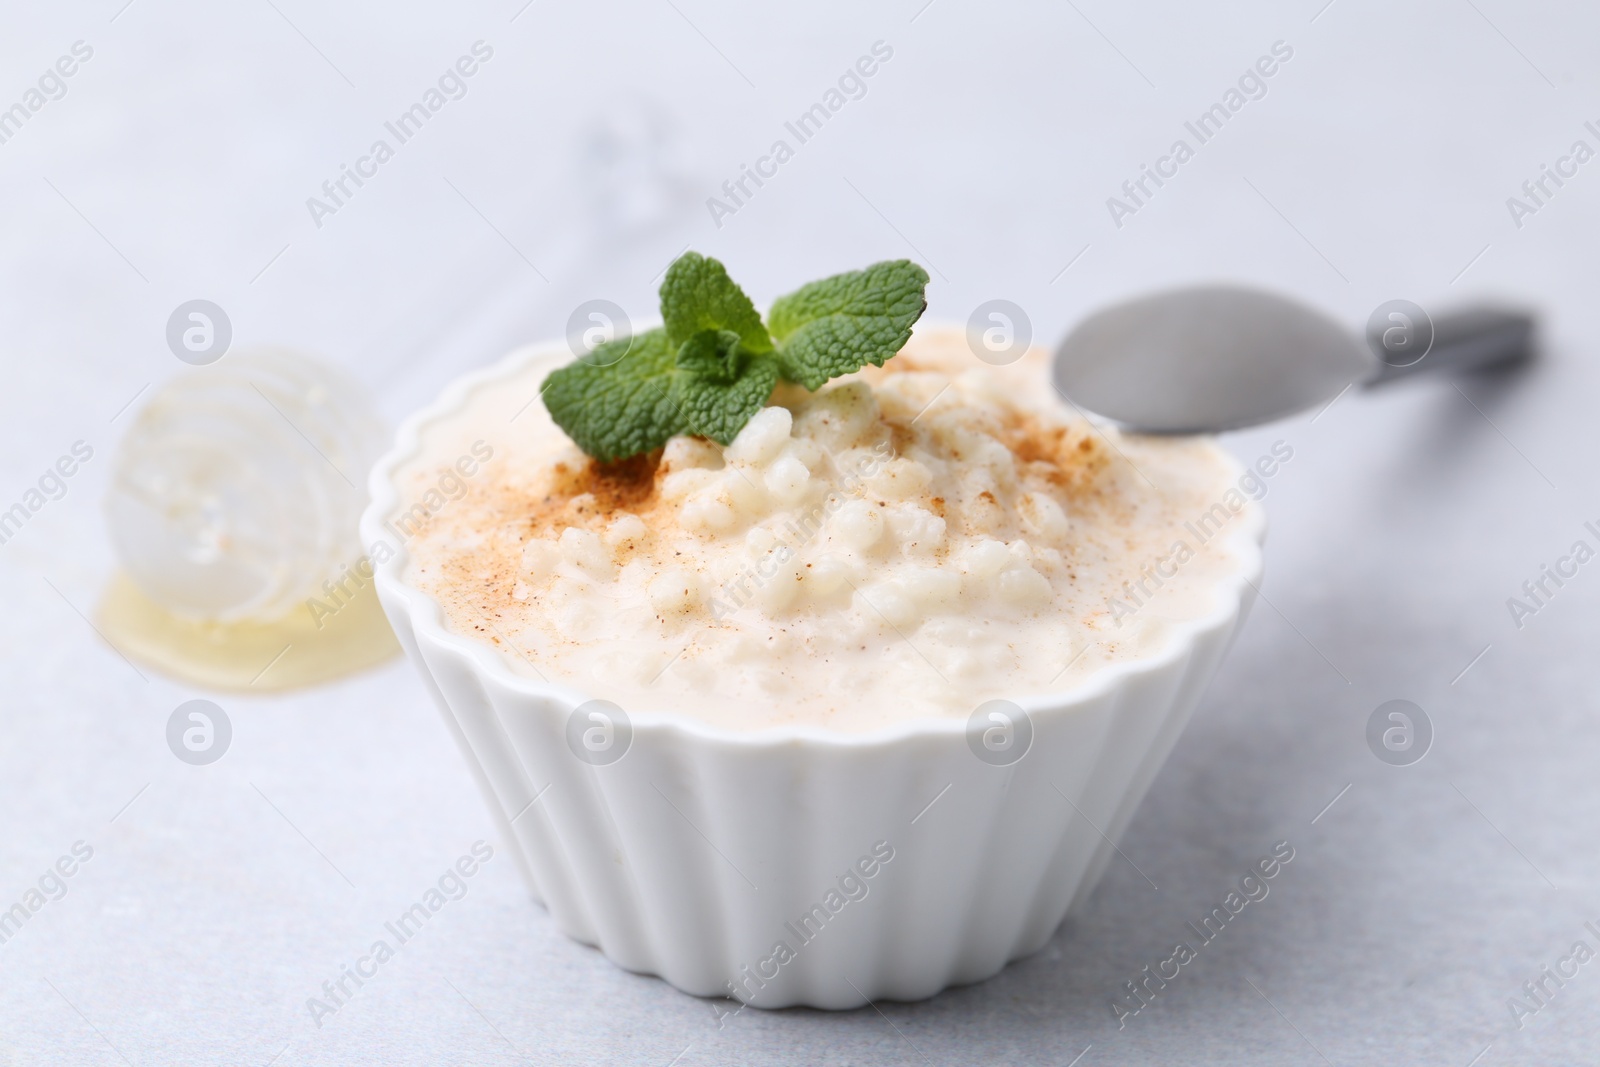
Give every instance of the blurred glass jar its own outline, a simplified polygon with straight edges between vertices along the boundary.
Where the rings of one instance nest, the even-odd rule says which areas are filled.
[[[305,355],[279,348],[231,353],[219,363],[184,374],[163,386],[139,414],[120,447],[105,508],[111,536],[129,576],[151,600],[179,617],[224,622],[282,617],[361,554],[357,533],[367,471],[386,443],[386,431],[357,386],[329,366]]]

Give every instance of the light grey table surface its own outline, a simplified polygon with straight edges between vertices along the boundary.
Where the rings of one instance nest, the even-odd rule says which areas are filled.
[[[1600,1048],[1600,963],[1589,963],[1519,1028],[1506,1002],[1600,925],[1595,648],[1600,563],[1589,563],[1519,627],[1506,603],[1598,521],[1595,273],[1600,161],[1586,163],[1519,220],[1506,202],[1600,125],[1591,9],[1482,0],[1184,4],[807,4],[755,11],[694,0],[579,5],[547,0],[422,5],[99,0],[7,10],[0,42],[0,107],[16,102],[78,40],[94,54],[0,149],[1,505],[9,506],[78,439],[95,458],[0,551],[0,905],[10,906],[79,840],[94,854],[0,952],[0,1064],[706,1064],[1591,1063]],[[723,258],[761,303],[802,280],[885,257],[913,256],[933,271],[930,317],[956,321],[993,296],[1021,303],[1045,343],[1096,304],[1162,284],[1221,277],[1272,285],[1359,324],[1380,301],[1402,296],[1434,309],[1493,295],[1543,315],[1543,360],[1516,378],[1417,381],[1226,440],[1247,461],[1281,438],[1295,456],[1271,482],[1268,580],[1249,624],[1121,843],[1126,856],[1042,952],[978,986],[848,1013],[718,1011],[562,937],[501,852],[447,911],[319,1029],[305,1002],[492,824],[436,712],[405,662],[289,696],[220,697],[236,730],[229,753],[210,768],[180,764],[163,740],[168,714],[200,691],[124,663],[85,622],[113,566],[99,507],[130,399],[181,371],[162,334],[176,304],[204,296],[228,310],[238,344],[277,341],[322,352],[361,379],[393,420],[518,341],[556,336],[577,302],[601,295],[648,316],[657,274],[686,244]],[[1109,1004],[1278,840],[1295,848],[1295,862],[1151,1006],[1119,1030]],[[866,88],[719,228],[704,203],[879,40],[894,51]],[[479,39],[494,53],[456,99],[319,228],[305,205]],[[1279,40],[1294,53],[1213,139],[1118,226],[1106,204]],[[1428,757],[1408,768],[1380,763],[1363,738],[1372,709],[1394,697],[1416,701],[1437,730]]]

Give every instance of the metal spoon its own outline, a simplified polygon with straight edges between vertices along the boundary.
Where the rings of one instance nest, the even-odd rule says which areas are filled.
[[[1480,307],[1431,320],[1417,305],[1395,300],[1374,312],[1364,340],[1315,309],[1271,292],[1237,286],[1211,285],[1175,289],[1131,300],[1097,312],[1078,325],[1057,348],[1053,370],[1056,387],[1073,403],[1140,433],[1216,433],[1268,422],[1332,399],[1353,384],[1378,385],[1423,370],[1459,370],[1521,359],[1529,353],[1534,322],[1528,314]]]

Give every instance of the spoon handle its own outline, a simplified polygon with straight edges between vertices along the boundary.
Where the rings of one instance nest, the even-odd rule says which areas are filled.
[[[1423,371],[1460,371],[1523,360],[1531,354],[1534,318],[1525,313],[1483,308],[1476,308],[1445,315],[1433,320],[1433,340],[1423,357],[1402,365],[1385,347],[1382,333],[1372,330],[1366,336],[1367,343],[1380,360],[1379,370],[1364,383],[1368,387],[1382,384]]]

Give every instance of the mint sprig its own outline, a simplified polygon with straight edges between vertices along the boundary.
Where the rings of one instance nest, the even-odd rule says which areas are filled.
[[[657,449],[675,434],[697,434],[727,445],[768,399],[780,378],[814,390],[832,378],[882,364],[902,348],[926,305],[927,272],[909,260],[889,261],[815,282],[775,301],[765,325],[749,298],[715,259],[687,251],[670,266],[660,289],[663,327],[604,343],[581,359],[548,375],[542,397],[554,421],[591,457],[607,463]]]

